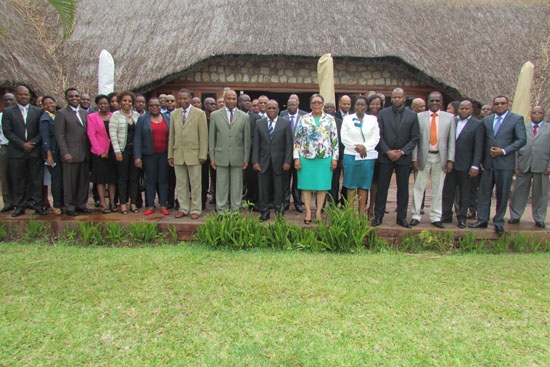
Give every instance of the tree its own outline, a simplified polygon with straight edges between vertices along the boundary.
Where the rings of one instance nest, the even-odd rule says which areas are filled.
[[[63,40],[69,37],[74,29],[75,23],[75,14],[76,4],[77,0],[48,0],[50,4],[54,7],[59,15],[60,19],[63,29]]]

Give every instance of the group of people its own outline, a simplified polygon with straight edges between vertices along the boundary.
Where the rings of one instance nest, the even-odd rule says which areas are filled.
[[[549,125],[543,122],[544,110],[540,105],[532,109],[531,125],[524,125],[523,117],[509,111],[509,100],[504,96],[495,97],[492,106],[482,106],[483,121],[474,117],[472,101],[454,101],[443,111],[443,95],[438,92],[431,92],[426,101],[417,97],[408,108],[404,90],[396,87],[391,94],[391,106],[384,108],[385,96],[378,94],[353,99],[344,94],[337,104],[325,101],[321,94],[313,94],[309,102],[311,113],[299,109],[299,97],[294,94],[289,97],[286,110],[280,111],[278,102],[263,95],[254,101],[247,95],[228,90],[221,99],[194,97],[188,89],[182,89],[175,95],[162,95],[145,100],[144,96],[127,91],[95,97],[96,110],[91,109],[90,97],[73,88],[65,90],[66,107],[59,109],[53,96],[41,96],[41,108],[30,104],[30,91],[24,86],[18,86],[13,94],[5,94],[0,139],[0,167],[3,184],[4,212],[13,211],[12,217],[22,216],[29,202],[37,214],[45,214],[49,204],[43,188],[43,167],[50,173],[54,213],[72,215],[91,212],[87,207],[90,178],[94,184],[95,202],[105,214],[115,211],[138,213],[142,203],[141,186],[145,188],[145,216],[154,213],[158,205],[162,214],[167,215],[174,206],[177,217],[199,218],[210,191],[219,214],[240,212],[243,195],[252,208],[260,212],[260,221],[269,220],[271,210],[282,216],[292,202],[297,212],[304,213],[304,223],[322,219],[324,205],[328,200],[338,204],[344,200],[372,219],[372,225],[379,226],[384,218],[390,182],[394,171],[397,185],[397,224],[406,228],[420,224],[423,213],[427,181],[431,181],[430,223],[439,228],[452,221],[454,207],[459,228],[466,228],[466,219],[478,218],[470,228],[487,228],[493,187],[496,197],[495,232],[502,234],[513,174],[517,179],[510,206],[512,215],[509,223],[518,223],[527,203],[531,182],[533,186],[533,217],[537,226],[544,228],[550,167]],[[415,174],[411,222],[407,221],[410,172]],[[316,201],[314,213],[312,202],[315,195]]]

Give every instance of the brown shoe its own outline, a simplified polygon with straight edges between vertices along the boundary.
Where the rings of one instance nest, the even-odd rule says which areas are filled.
[[[200,215],[195,213],[194,213],[192,214],[191,215],[191,219],[196,220],[198,219]]]
[[[175,218],[182,218],[187,215],[182,211],[178,211],[175,216]]]

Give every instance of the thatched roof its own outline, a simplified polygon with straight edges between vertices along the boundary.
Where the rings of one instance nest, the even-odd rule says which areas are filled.
[[[313,0],[292,1],[284,0],[261,1],[215,0],[191,1],[146,0],[120,1],[95,0],[78,2],[78,20],[74,32],[58,53],[58,60],[63,63],[64,86],[75,85],[84,90],[95,92],[98,55],[103,48],[112,53],[116,64],[116,89],[148,89],[177,78],[190,68],[211,58],[226,55],[286,55],[316,57],[331,51],[334,57],[369,58],[397,58],[451,90],[456,90],[461,96],[487,102],[497,94],[513,95],[521,64],[528,60],[549,63],[542,54],[541,45],[550,39],[550,3],[546,0],[469,0],[440,2],[435,0],[343,1]],[[544,100],[550,103],[550,88],[544,88]]]
[[[43,4],[13,0],[0,1],[0,87],[13,87],[17,84],[24,84],[30,87],[35,93],[46,93],[59,86],[61,73],[54,49],[56,41],[58,41],[56,15],[54,11]]]

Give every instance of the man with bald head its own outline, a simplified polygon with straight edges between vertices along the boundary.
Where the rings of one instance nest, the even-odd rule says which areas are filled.
[[[479,175],[483,149],[484,139],[483,135],[484,131],[480,121],[473,116],[473,104],[470,100],[465,100],[460,103],[456,120],[456,131],[455,160],[453,170],[446,175],[443,188],[443,210],[441,220],[444,223],[452,223],[452,215],[453,203],[457,203],[457,219],[459,228],[465,228],[470,200],[470,192],[472,180]]]
[[[44,215],[45,211],[42,207],[42,195],[43,163],[40,147],[42,140],[39,130],[39,126],[42,110],[30,104],[30,92],[27,87],[20,85],[15,90],[16,104],[4,109],[2,117],[2,129],[4,134],[9,141],[8,148],[8,168],[12,180],[13,194],[15,209],[11,216],[16,217],[25,214],[26,186],[30,184],[30,196],[35,205],[34,209],[37,214]]]
[[[80,107],[85,111],[88,113],[91,113],[96,111],[95,109],[91,108],[91,99],[88,93],[82,93],[81,96]]]
[[[380,131],[380,139],[377,149],[379,153],[378,164],[379,162],[378,191],[376,196],[375,217],[372,225],[377,226],[381,224],[385,213],[388,191],[393,171],[396,171],[397,191],[397,224],[406,228],[411,228],[406,219],[409,196],[409,179],[412,153],[419,140],[419,124],[417,114],[410,110],[405,108],[405,91],[401,88],[395,88],[391,94],[392,106],[381,110],[378,116],[378,120]]]
[[[342,95],[339,100],[338,105],[338,110],[333,117],[341,119],[343,121],[344,117],[350,114],[351,105],[352,103],[351,98],[347,95]]]
[[[270,198],[273,194],[273,204],[276,215],[283,215],[284,211],[283,204],[283,196],[285,181],[285,172],[289,171],[292,162],[293,140],[293,136],[289,120],[283,117],[278,117],[279,111],[279,106],[277,101],[273,100],[268,100],[266,107],[267,117],[257,121],[255,126],[252,159],[251,162],[253,166],[254,170],[258,172],[259,184],[260,209],[261,213],[260,221],[265,221],[269,219],[270,214]]]
[[[202,109],[202,103],[199,97],[193,97],[191,100],[191,105],[196,108],[201,109]]]
[[[237,93],[233,90],[227,90],[224,97],[224,107],[211,114],[209,137],[209,149],[212,168],[216,170],[216,209],[219,214],[224,214],[230,211],[235,214],[240,212],[243,184],[243,170],[247,169],[250,152],[250,120],[247,114],[237,109]],[[227,207],[230,200],[231,208]]]
[[[532,186],[532,216],[536,226],[540,228],[545,228],[545,220],[547,212],[548,200],[548,190],[550,170],[550,124],[543,120],[546,112],[542,106],[537,106],[532,108],[531,113],[531,122],[526,127],[527,141],[526,145],[519,150],[515,171],[516,175],[516,180],[510,203],[511,218],[508,223],[513,224],[519,223],[521,217],[525,209]]]
[[[482,106],[481,110],[481,114],[482,118],[486,117],[492,114],[493,113],[493,109],[491,105],[487,104],[486,104]]]
[[[12,184],[11,179],[9,176],[8,163],[8,152],[7,152],[9,141],[5,136],[3,132],[1,123],[3,114],[3,112],[0,112],[0,175],[2,179],[2,195],[4,207],[0,211],[0,212],[4,213],[12,211],[15,207],[13,196]],[[10,93],[6,93],[2,98],[4,109],[16,104],[16,100],[14,94]]]
[[[426,102],[421,98],[415,98],[411,103],[411,109],[416,113],[420,113],[425,111],[426,109]]]

